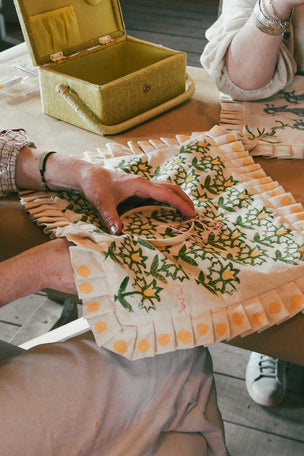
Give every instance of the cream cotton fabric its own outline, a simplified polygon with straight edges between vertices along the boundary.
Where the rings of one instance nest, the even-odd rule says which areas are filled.
[[[207,133],[194,133],[189,137],[130,143],[128,148],[111,142],[106,151],[86,152],[82,158],[100,163],[106,167],[143,175],[156,181],[168,179],[178,184],[193,200],[199,221],[195,223],[191,234],[182,243],[157,247],[136,233],[113,236],[105,232],[96,212],[81,196],[43,192],[22,192],[22,202],[31,215],[51,236],[65,236],[76,245],[70,249],[79,296],[83,302],[83,311],[98,344],[133,360],[167,352],[203,345],[262,330],[290,318],[304,309],[304,265],[303,208],[277,182],[273,182],[253,160],[237,136],[221,127],[216,126]],[[214,230],[214,222],[220,223],[220,230]]]
[[[229,97],[221,96],[221,124],[227,128],[237,131],[242,139],[246,148],[250,151],[252,156],[262,155],[268,157],[304,159],[304,144],[303,140],[304,120],[304,76],[298,75],[291,84],[277,94],[265,100],[246,102],[234,101]]]

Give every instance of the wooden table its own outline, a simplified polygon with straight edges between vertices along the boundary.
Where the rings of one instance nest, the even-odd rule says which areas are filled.
[[[25,128],[40,150],[56,150],[60,153],[69,154],[90,150],[94,151],[98,147],[102,147],[108,142],[118,142],[125,145],[130,139],[139,140],[174,136],[178,134],[190,134],[195,131],[207,131],[219,121],[220,108],[218,98],[218,92],[212,79],[203,69],[189,67],[188,71],[196,83],[196,91],[191,100],[176,108],[148,122],[119,135],[103,137],[78,128],[42,114],[39,96],[17,105],[9,105],[0,99],[1,128]],[[266,330],[259,334],[254,334],[243,338],[237,337],[228,343],[251,350],[265,353],[298,364],[304,365],[304,315],[300,314],[284,323]],[[32,246],[49,239],[29,220],[16,197],[11,197],[0,200],[0,231],[1,259],[7,258]],[[304,161],[280,160],[268,160],[260,158],[258,161],[272,178],[279,181],[288,191],[292,192],[298,201],[304,203],[304,187],[302,181],[304,173]],[[12,59],[26,52],[26,48],[24,44],[0,53],[0,74],[7,70]]]

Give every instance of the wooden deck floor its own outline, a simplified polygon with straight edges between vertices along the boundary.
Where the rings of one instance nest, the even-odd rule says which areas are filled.
[[[213,359],[219,406],[224,419],[227,441],[231,456],[304,456],[304,368],[292,365],[288,369],[288,391],[285,401],[280,407],[266,408],[256,405],[248,396],[244,381],[246,365],[250,354],[247,351],[219,343],[209,348]],[[127,33],[133,36],[187,52],[188,64],[194,66],[200,66],[199,57],[205,44],[204,31],[216,19],[218,7],[217,0],[143,0],[120,0],[123,12]],[[0,310],[0,333],[2,339],[20,344],[49,330],[61,313],[62,305],[50,300],[43,292],[17,301]]]

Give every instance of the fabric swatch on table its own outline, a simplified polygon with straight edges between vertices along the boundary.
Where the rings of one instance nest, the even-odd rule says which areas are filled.
[[[246,149],[249,150],[252,156],[261,156],[282,158],[304,159],[304,144],[303,140],[304,130],[304,76],[295,76],[293,83],[273,97],[259,101],[241,102],[235,101],[225,95],[221,95],[221,117],[220,121],[221,125],[230,130],[234,130],[239,133]]]
[[[107,233],[97,212],[80,194],[24,191],[20,193],[21,200],[29,214],[52,238],[65,236],[74,244],[70,251],[79,296],[83,303],[83,315],[87,320],[98,344],[131,359],[135,359],[175,350],[210,344],[260,331],[285,321],[304,309],[304,209],[278,182],[274,182],[253,159],[237,136],[220,126],[216,126],[206,133],[197,132],[192,135],[129,143],[126,147],[112,141],[104,150],[85,151],[82,158],[108,168],[144,176],[154,181],[169,180],[179,185],[190,197],[195,205],[196,216],[190,236],[187,230],[182,242],[156,246],[140,235],[140,215],[135,225],[136,230],[115,237]],[[170,225],[166,231],[170,239]]]

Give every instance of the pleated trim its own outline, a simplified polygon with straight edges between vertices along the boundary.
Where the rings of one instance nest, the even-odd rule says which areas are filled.
[[[277,223],[276,237],[278,245],[277,259],[273,263],[273,269],[265,271],[264,282],[259,274],[264,265],[253,262],[262,252],[253,248],[249,256],[252,260],[252,266],[227,260],[222,275],[228,283],[238,266],[248,281],[234,284],[235,288],[227,292],[210,292],[206,288],[198,286],[198,275],[190,275],[196,269],[188,259],[174,274],[160,277],[163,271],[142,278],[148,281],[141,296],[134,284],[140,274],[135,267],[128,269],[119,256],[124,254],[125,244],[129,249],[129,260],[135,264],[141,256],[151,269],[164,263],[169,268],[174,255],[178,255],[180,246],[171,251],[143,243],[135,236],[113,236],[104,232],[96,222],[97,218],[89,207],[82,213],[71,210],[71,202],[75,202],[80,195],[70,195],[67,200],[62,193],[24,191],[20,193],[21,201],[34,221],[44,227],[44,231],[52,237],[66,236],[74,245],[70,250],[78,294],[83,303],[83,315],[87,320],[99,346],[103,346],[130,359],[136,359],[176,350],[202,345],[206,346],[221,341],[262,331],[272,326],[277,325],[304,310],[304,236],[304,208],[277,182],[273,181],[251,157],[237,134],[219,126],[215,126],[207,133],[197,132],[189,136],[179,135],[174,138],[163,138],[135,143],[131,141],[127,147],[116,143],[109,143],[105,149],[84,153],[83,159],[115,168],[123,161],[145,159],[156,168],[169,160],[169,168],[183,158],[182,150],[200,147],[214,167],[220,162],[224,163],[232,177],[225,182],[230,192],[238,191],[238,201],[257,195],[257,219],[263,224],[268,216]],[[279,248],[282,238],[291,235],[290,253],[296,258],[293,265],[281,260]],[[246,213],[245,205],[232,217],[227,209],[224,215],[235,220]],[[233,242],[240,236],[246,236],[246,230],[241,234],[236,225],[230,234]],[[213,248],[212,242],[201,247],[204,253]],[[154,304],[152,300],[159,292],[162,298]],[[206,277],[209,271],[202,266],[201,270]],[[216,197],[218,202],[225,192]],[[251,296],[246,298],[250,287]],[[202,264],[196,256],[196,263]],[[182,280],[179,275],[186,275]]]
[[[304,101],[304,89],[303,76],[296,76],[292,84],[269,99],[248,102],[244,101],[236,101],[221,93],[220,101],[221,105],[220,123],[224,128],[237,132],[243,142],[246,149],[250,152],[252,156],[261,156],[285,159],[304,159],[303,131]]]

